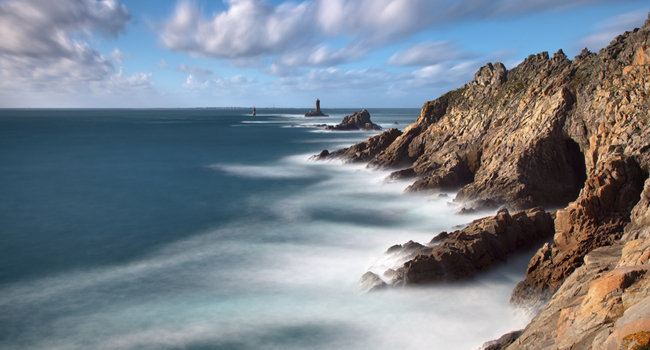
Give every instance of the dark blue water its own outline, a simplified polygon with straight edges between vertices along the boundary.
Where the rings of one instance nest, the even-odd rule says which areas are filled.
[[[374,134],[366,132],[325,132],[312,124],[335,123],[354,110],[329,110],[331,118],[303,119],[301,109],[260,109],[254,119],[246,109],[162,109],[158,110],[0,110],[0,348],[122,349],[163,348],[229,349],[392,348],[407,332],[420,332],[404,343],[414,347],[435,341],[446,346],[470,346],[521,325],[524,320],[506,307],[508,292],[523,271],[486,280],[497,292],[476,305],[462,300],[455,308],[432,297],[465,299],[485,286],[477,285],[448,289],[400,291],[370,297],[359,292],[355,280],[369,268],[380,272],[391,264],[382,254],[387,246],[411,239],[429,240],[434,233],[471,219],[452,215],[455,209],[444,201],[402,195],[406,183],[385,183],[384,174],[358,166],[308,161],[309,155],[346,146]],[[403,128],[418,117],[419,110],[370,110],[373,120],[383,126]],[[503,325],[482,325],[448,315],[474,311],[476,320],[502,317]],[[454,337],[445,327],[456,329],[462,324],[473,328],[474,338]],[[441,309],[432,317],[431,308]]]
[[[241,179],[205,168],[215,162],[254,164],[276,161],[287,154],[316,151],[322,145],[295,143],[305,132],[297,128],[233,127],[241,123],[243,111],[191,110],[63,110],[3,111],[0,117],[0,216],[3,234],[1,284],[75,266],[99,265],[131,259],[157,246],[192,234],[213,224],[262,214],[241,203],[259,192],[290,191],[316,179]],[[260,121],[271,121],[274,117],[259,117]]]

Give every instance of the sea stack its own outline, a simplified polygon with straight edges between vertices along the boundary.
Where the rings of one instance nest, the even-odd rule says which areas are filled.
[[[321,100],[317,99],[315,105],[315,110],[312,110],[306,113],[305,116],[306,117],[326,117],[329,116],[325,114],[321,111],[320,106],[320,101]]]
[[[360,111],[356,112],[351,115],[345,116],[342,122],[335,126],[326,126],[326,130],[335,130],[339,131],[356,130],[381,130],[381,126],[373,123],[370,119],[370,114],[365,108]]]

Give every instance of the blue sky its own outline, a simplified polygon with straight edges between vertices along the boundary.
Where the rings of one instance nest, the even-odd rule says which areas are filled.
[[[321,98],[323,107],[415,107],[471,80],[478,68],[488,62],[501,61],[510,69],[532,53],[562,49],[570,57],[577,55],[584,46],[595,52],[607,45],[616,35],[642,25],[650,9],[647,1],[627,0],[317,0],[301,1],[259,0],[188,1],[168,0],[0,0],[0,107],[219,107],[242,106],[275,107],[311,107],[315,98]]]

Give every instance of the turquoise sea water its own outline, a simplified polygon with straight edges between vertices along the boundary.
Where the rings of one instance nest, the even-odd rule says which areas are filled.
[[[256,118],[245,109],[179,109],[119,110],[0,110],[0,349],[420,349],[471,349],[507,331],[523,327],[528,318],[507,306],[510,290],[525,271],[525,264],[516,261],[469,284],[396,290],[367,294],[358,289],[357,279],[369,269],[380,273],[396,261],[383,253],[389,246],[412,239],[427,243],[435,233],[470,221],[476,217],[455,215],[457,208],[448,197],[403,194],[406,182],[385,182],[386,173],[357,165],[309,161],[309,156],[323,149],[335,150],[374,135],[370,132],[326,132],[313,124],[336,123],[355,110],[328,110],[330,118],[303,118],[301,109],[258,109]],[[403,128],[417,118],[419,109],[370,109],[373,121],[385,128]]]

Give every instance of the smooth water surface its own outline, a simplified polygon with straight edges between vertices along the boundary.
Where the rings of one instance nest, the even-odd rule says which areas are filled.
[[[469,284],[392,290],[367,294],[359,290],[357,280],[367,269],[380,273],[393,263],[384,253],[389,246],[411,240],[427,243],[436,233],[470,221],[478,216],[458,216],[450,196],[404,195],[405,182],[385,182],[386,172],[371,170],[362,165],[309,161],[310,155],[347,146],[371,136],[374,132],[326,132],[313,124],[336,123],[354,110],[329,110],[330,118],[303,118],[304,109],[259,109],[255,118],[245,109],[184,109],[128,110],[0,110],[0,349],[302,349],[471,349],[505,332],[523,327],[528,318],[507,306],[510,291],[525,272],[525,261],[515,261]],[[419,110],[370,110],[373,121],[385,128],[403,128],[417,118]]]

